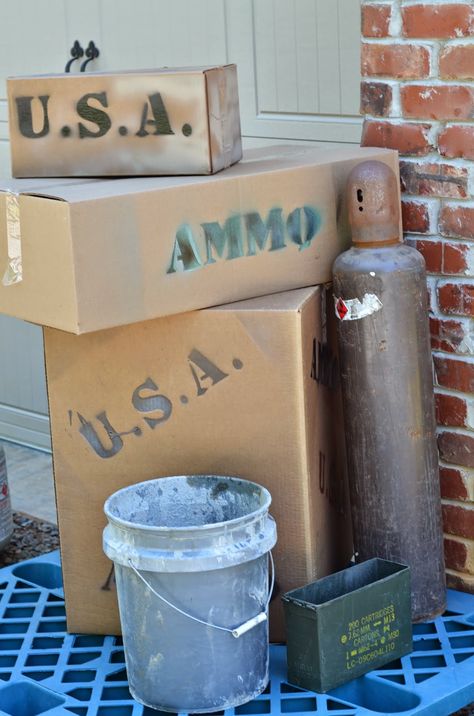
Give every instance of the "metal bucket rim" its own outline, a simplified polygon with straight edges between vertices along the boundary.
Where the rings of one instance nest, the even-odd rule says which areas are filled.
[[[258,483],[235,476],[204,474],[194,474],[192,475],[170,475],[157,478],[153,478],[129,485],[116,491],[108,497],[104,504],[104,512],[109,522],[126,529],[165,534],[176,532],[180,534],[190,533],[197,530],[201,533],[205,531],[218,529],[224,527],[231,526],[248,521],[253,521],[268,513],[272,500],[270,491]],[[201,525],[173,526],[174,527],[148,525],[123,519],[111,513],[110,503],[119,494],[128,492],[148,483],[171,479],[203,478],[204,477],[227,481],[231,483],[245,483],[258,489],[265,501],[259,508],[245,515],[229,520]]]

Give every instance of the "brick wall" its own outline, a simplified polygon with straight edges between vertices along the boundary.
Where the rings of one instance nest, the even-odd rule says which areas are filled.
[[[449,585],[474,592],[474,293],[474,6],[471,0],[456,2],[404,0],[362,0],[361,111],[365,115],[362,145],[391,147],[399,150],[405,239],[422,253],[426,261],[431,304],[430,319],[436,382],[436,395],[447,572]]]

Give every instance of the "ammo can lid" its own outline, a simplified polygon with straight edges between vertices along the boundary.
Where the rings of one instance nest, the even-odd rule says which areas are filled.
[[[401,241],[400,222],[400,208],[399,195],[396,175],[385,163],[378,161],[368,161],[359,164],[352,170],[348,178],[347,185],[349,219],[352,231],[352,241],[356,246],[365,245],[394,244]]]

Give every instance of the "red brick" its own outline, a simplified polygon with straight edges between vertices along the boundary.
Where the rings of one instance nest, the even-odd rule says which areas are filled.
[[[418,250],[424,257],[428,273],[436,273],[446,276],[470,276],[472,272],[471,265],[471,254],[474,254],[474,247],[472,244],[454,243],[444,243],[433,238],[423,239],[411,236],[405,240],[411,246]],[[415,213],[415,220],[408,223],[408,229],[404,222],[404,230],[413,232],[426,226],[420,221],[418,225]],[[404,210],[402,201],[402,213],[404,217],[407,210]],[[449,301],[451,294],[446,294]]]
[[[462,36],[469,36],[473,31],[474,18],[472,9],[469,5],[457,3],[449,4],[423,4],[406,7],[402,9],[403,29],[403,36],[413,38],[456,38]]]
[[[453,353],[458,351],[461,344],[465,337],[463,324],[454,320],[444,320],[437,318],[430,317],[431,344],[433,350],[438,350]]]
[[[459,85],[441,85],[437,86],[421,85],[408,85],[401,88],[401,96],[403,116],[409,118],[448,120],[452,119],[459,120],[471,119],[474,115],[474,87]]]
[[[450,158],[462,158],[470,160],[474,160],[474,126],[468,126],[456,125],[444,129],[440,134],[438,138],[438,149],[441,155]]]
[[[461,206],[446,206],[441,209],[439,224],[439,228],[442,235],[451,237],[456,236],[470,239],[474,239],[474,208]]]
[[[446,573],[446,582],[448,588],[470,593],[474,593],[474,578],[466,575],[460,574]],[[456,716],[472,716],[472,709],[469,708],[456,712]]]
[[[392,87],[386,83],[378,82],[363,81],[361,84],[361,106],[360,108],[361,114],[367,114],[384,117],[390,114],[392,102]]]
[[[463,243],[445,243],[443,246],[443,265],[442,272],[446,274],[453,274],[470,275],[471,273],[470,262],[470,255],[474,247],[471,245]]]
[[[437,292],[439,305],[442,312],[452,314],[474,317],[474,284],[467,284],[447,283],[442,285],[438,286]]]
[[[468,500],[470,497],[460,471],[453,468],[440,467],[440,474],[441,496],[446,499]]]
[[[410,194],[421,195],[427,195],[448,198],[467,198],[468,174],[467,169],[446,164],[436,163],[410,162],[400,161],[400,175],[402,191]]]
[[[402,79],[419,79],[428,77],[430,69],[430,56],[427,48],[415,45],[393,44],[373,44],[363,43],[361,49],[361,72],[363,76],[385,76]]]
[[[451,505],[443,504],[442,507],[444,531],[449,534],[455,535],[469,539],[474,539],[474,509],[470,509],[462,505]]]
[[[466,427],[467,412],[467,408],[465,400],[457,396],[447,395],[438,393],[435,395],[436,415],[437,423],[443,426],[456,427]]]
[[[474,364],[462,360],[449,357],[439,356],[433,356],[437,379],[440,386],[449,389],[470,393],[474,392]],[[473,460],[474,458],[474,450],[473,452]]]
[[[446,431],[439,434],[438,439],[438,447],[440,456],[445,462],[452,463],[466,467],[474,467],[474,437],[452,432]],[[472,512],[473,528],[474,531],[474,509]]]
[[[386,37],[389,33],[389,25],[391,14],[391,5],[371,5],[369,4],[362,7],[362,19],[361,23],[362,35],[366,37]]]
[[[380,147],[395,149],[405,155],[422,156],[428,154],[433,148],[428,138],[428,132],[432,126],[427,124],[418,124],[410,123],[396,124],[386,121],[375,121],[365,120],[361,140],[361,146]]]
[[[420,233],[429,233],[430,227],[429,211],[427,205],[422,203],[411,201],[402,201],[402,208],[403,228],[405,232]]]
[[[466,564],[468,557],[468,551],[466,546],[463,542],[446,538],[444,540],[444,554],[446,567],[452,569],[463,572],[464,571],[468,571]]]
[[[428,273],[440,273],[442,269],[442,243],[436,241],[424,240],[416,240],[413,245],[424,257],[426,265],[426,269]]]
[[[472,262],[471,257],[474,253],[474,246],[471,244],[437,241],[434,237],[423,239],[412,236],[406,239],[406,243],[418,250],[424,257],[428,273],[436,273],[446,276],[472,276]],[[471,284],[461,284],[459,290],[455,288],[445,289],[443,284],[443,297],[449,302],[455,301],[456,306],[445,312],[450,313],[459,313],[459,301],[464,300],[464,309],[469,311],[472,298],[472,292],[468,290],[466,303],[466,286]],[[403,207],[405,202],[402,202],[402,211],[405,231],[414,232],[428,229],[423,214],[419,220],[417,213],[411,212],[408,222],[405,221],[405,216],[409,211]],[[464,312],[460,315],[471,315]],[[449,283],[450,288],[454,285]]]
[[[462,46],[456,45],[445,47],[441,53],[439,59],[439,76],[444,79],[453,79],[468,80],[474,78],[474,45],[466,45]]]
[[[455,538],[445,537],[444,543],[445,555],[445,562],[448,569],[474,576],[474,546],[471,540]]]

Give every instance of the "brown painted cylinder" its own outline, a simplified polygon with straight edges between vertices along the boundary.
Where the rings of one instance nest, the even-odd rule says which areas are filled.
[[[413,621],[419,621],[441,613],[445,607],[445,586],[441,513],[431,357],[428,323],[427,291],[424,260],[417,250],[400,243],[400,209],[396,176],[385,164],[367,161],[353,170],[348,181],[350,219],[355,246],[339,256],[333,266],[335,308],[337,316],[345,426],[355,544],[358,561],[379,557],[407,564],[411,567]]]

